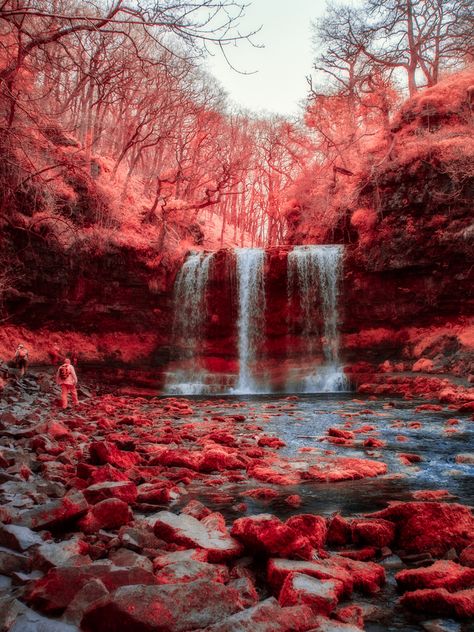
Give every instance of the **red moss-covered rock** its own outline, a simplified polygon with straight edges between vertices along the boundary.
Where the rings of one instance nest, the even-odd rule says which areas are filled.
[[[368,437],[370,438],[365,439],[363,443],[364,448],[365,447],[372,448],[382,448],[386,446],[386,442],[377,438],[373,437]]]
[[[109,464],[124,469],[132,468],[135,465],[140,462],[141,458],[140,455],[133,451],[124,451],[119,449],[115,444],[105,441],[97,441],[91,443],[89,447],[89,451],[91,462],[94,464]]]
[[[198,520],[202,520],[204,518],[208,516],[212,513],[210,509],[206,507],[203,503],[194,499],[189,501],[186,505],[181,511],[182,514],[190,515]]]
[[[393,522],[381,519],[377,520],[355,520],[351,522],[352,532],[352,538],[355,543],[359,543],[371,545],[380,548],[391,545],[395,538],[395,526]]]
[[[411,453],[399,453],[398,456],[403,465],[412,465],[423,461],[423,458],[419,455]]]
[[[454,617],[464,619],[468,619],[474,617],[474,588],[455,592],[450,592],[443,588],[437,588],[433,589],[423,589],[405,593],[400,600],[401,604],[406,607],[417,612],[446,617]]]
[[[438,501],[444,499],[453,497],[451,493],[446,490],[417,490],[411,494],[414,499],[420,501],[428,502],[429,501]]]
[[[245,469],[248,463],[248,459],[239,454],[236,450],[229,449],[224,447],[207,448],[202,454],[198,463],[198,470],[201,472],[221,471],[237,469]]]
[[[265,463],[263,462],[250,464],[247,469],[247,472],[249,476],[266,483],[285,486],[288,485],[296,485],[300,483],[301,477],[299,473],[292,470],[285,464],[279,463]]]
[[[294,557],[301,559],[310,559],[313,553],[313,547],[308,539],[286,524],[282,523],[279,519],[270,514],[261,514],[256,516],[240,518],[235,521],[230,533],[241,542],[249,550],[253,552],[262,552],[269,556]]]
[[[17,525],[28,527],[32,529],[44,529],[58,526],[78,518],[86,513],[89,506],[85,497],[81,492],[74,492],[63,497],[22,512],[20,517],[17,521]]]
[[[286,578],[281,589],[279,596],[279,602],[281,606],[307,605],[313,609],[316,613],[328,615],[334,610],[342,596],[344,591],[344,586],[342,582],[338,580],[326,580],[318,579],[302,573],[291,573]]]
[[[327,534],[327,529],[326,520],[324,517],[311,514],[299,514],[288,519],[285,524],[292,529],[307,538],[311,545],[317,549],[324,548]]]
[[[328,429],[327,434],[331,437],[335,437],[349,440],[354,438],[354,433],[351,431],[349,431],[334,427],[332,427]]]
[[[29,586],[25,596],[27,602],[43,612],[51,614],[60,614],[69,604],[79,590],[92,579],[100,579],[108,590],[112,591],[121,586],[133,584],[139,584],[148,585],[157,583],[152,572],[137,567],[118,569],[105,562],[79,566],[69,566],[53,568],[46,575]]]
[[[82,619],[81,628],[84,632],[156,632],[160,630],[170,632],[179,632],[186,630],[202,629],[214,624],[243,609],[243,605],[238,591],[230,587],[218,583],[202,580],[186,584],[151,586],[131,585],[120,588],[110,595],[93,604]]]
[[[130,481],[107,481],[92,485],[83,490],[84,495],[90,504],[95,504],[109,498],[116,498],[132,505],[137,500],[137,488],[135,484]]]
[[[353,560],[364,561],[368,561],[374,559],[377,555],[379,549],[375,547],[371,547],[367,546],[360,549],[354,549],[339,551],[338,554],[340,556],[349,558]]]
[[[355,588],[365,593],[370,594],[377,593],[385,582],[385,571],[383,567],[377,563],[361,561],[337,555],[331,557],[328,561],[338,565],[343,569],[347,570],[351,574]]]
[[[247,490],[241,493],[241,496],[263,500],[271,500],[276,498],[281,495],[277,490],[270,488],[261,487],[263,488],[258,488],[250,490]]]
[[[371,460],[347,457],[341,457],[337,458],[319,459],[318,464],[310,467],[303,473],[303,477],[307,480],[312,480],[332,482],[347,480],[356,480],[368,477],[373,477],[387,473],[387,466],[385,463]]]
[[[474,544],[471,544],[462,551],[459,557],[460,563],[464,566],[474,568]]]
[[[396,574],[395,578],[399,587],[403,591],[411,591],[426,588],[444,588],[449,591],[452,592],[474,586],[474,568],[465,567],[450,560],[439,560],[427,567],[404,570]]]
[[[344,587],[344,594],[349,596],[352,592],[354,583],[350,572],[345,569],[339,564],[335,563],[332,559],[326,560],[320,560],[306,561],[282,559],[273,558],[268,561],[267,570],[267,578],[270,585],[277,594],[289,574],[299,573],[322,579],[328,579],[340,581]]]
[[[474,534],[474,519],[469,508],[460,504],[432,502],[408,502],[406,503],[395,503],[386,509],[370,515],[371,517],[389,520],[396,524],[396,545],[408,552],[427,552],[439,558],[451,548],[460,551],[473,542]]]
[[[352,530],[351,523],[337,513],[329,520],[327,534],[327,541],[329,545],[338,546],[343,546],[352,543]]]
[[[177,499],[180,494],[179,488],[168,481],[161,481],[163,482],[149,483],[145,483],[138,486],[137,491],[137,500],[139,503],[160,504],[164,504]]]
[[[133,514],[127,503],[117,498],[110,498],[93,505],[88,514],[79,521],[80,528],[86,533],[93,533],[103,529],[115,529],[127,524],[133,519]]]
[[[276,449],[286,446],[286,443],[278,437],[267,436],[263,436],[258,439],[257,445],[260,447],[268,447]]]
[[[352,624],[361,628],[362,630],[364,627],[364,622],[363,611],[361,607],[357,605],[350,605],[346,606],[342,606],[336,609],[334,615],[338,621],[349,624]]]
[[[201,548],[206,551],[210,562],[217,563],[239,556],[243,548],[241,544],[228,533],[223,517],[219,514],[211,514],[200,521],[189,515],[177,515],[170,512],[164,511],[156,514],[153,528],[156,536],[166,541],[192,548]]]

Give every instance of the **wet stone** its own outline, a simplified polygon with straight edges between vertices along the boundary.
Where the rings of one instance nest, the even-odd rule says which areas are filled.
[[[82,620],[81,629],[85,632],[155,632],[160,629],[170,632],[182,632],[186,630],[201,629],[221,621],[238,611],[244,608],[239,594],[236,590],[220,584],[203,580],[187,584],[152,586],[131,585],[120,588],[110,595],[95,603],[85,614]]]
[[[27,527],[12,524],[8,525],[2,524],[0,527],[0,545],[22,552],[27,550],[34,545],[43,544],[43,540],[41,536]]]

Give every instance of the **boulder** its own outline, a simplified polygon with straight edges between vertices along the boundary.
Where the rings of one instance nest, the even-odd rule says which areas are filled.
[[[0,575],[5,575],[10,576],[13,572],[30,570],[31,561],[28,555],[25,555],[19,552],[4,547],[0,547]]]
[[[364,628],[351,623],[345,623],[333,620],[323,616],[319,616],[315,618],[314,626],[310,632],[363,632]]]
[[[98,579],[91,579],[77,592],[67,607],[64,613],[63,618],[65,621],[79,625],[86,610],[95,602],[109,594],[103,582]]]
[[[129,523],[133,518],[133,514],[127,503],[117,498],[110,498],[93,505],[87,515],[82,518],[79,522],[80,528],[86,533],[94,533],[102,529],[116,529]]]
[[[313,547],[308,539],[304,535],[300,535],[297,531],[270,514],[262,514],[254,516],[240,518],[233,523],[231,534],[241,542],[251,552],[263,553],[268,556],[276,556],[288,558],[310,559],[313,554]]]
[[[154,586],[132,585],[120,588],[110,595],[93,604],[83,617],[81,625],[82,632],[183,632],[188,630],[201,629],[220,622],[243,608],[239,593],[234,589],[218,583],[202,580],[186,584]]]
[[[157,583],[153,574],[140,568],[125,569],[113,566],[109,563],[101,562],[84,566],[75,567],[71,566],[53,568],[42,578],[29,585],[25,597],[27,602],[43,612],[54,615],[63,612],[79,590],[92,579],[100,579],[108,590],[112,591],[121,586],[135,584],[151,585]]]
[[[377,563],[371,562],[360,561],[337,555],[333,555],[327,562],[338,565],[343,569],[349,572],[353,580],[354,588],[368,594],[377,593],[385,582],[385,571],[383,567]]]
[[[137,500],[137,488],[135,484],[130,481],[106,481],[104,482],[95,484],[90,486],[83,490],[83,493],[89,503],[94,504],[110,498],[116,498],[132,505]]]
[[[272,558],[268,561],[267,570],[267,578],[270,585],[275,592],[278,594],[282,586],[288,575],[296,573],[304,574],[319,579],[326,579],[335,580],[341,582],[344,587],[344,594],[349,596],[352,592],[354,583],[350,572],[331,560],[298,561],[294,560]]]
[[[414,611],[434,615],[453,617],[464,619],[469,619],[474,617],[474,588],[455,592],[450,592],[444,588],[423,589],[405,593],[400,600],[400,604]]]
[[[452,548],[459,552],[471,543],[474,538],[474,520],[471,510],[467,507],[456,503],[426,502],[402,502],[393,504],[385,510],[371,514],[371,518],[381,518],[395,523],[397,536],[395,542],[398,547],[408,552],[427,552],[436,557],[440,557]]]
[[[74,492],[59,499],[48,502],[44,504],[22,512],[18,521],[21,526],[25,526],[31,529],[37,529],[54,528],[78,518],[86,513],[88,509],[88,504],[86,499],[81,492]]]
[[[191,548],[200,548],[206,550],[209,562],[216,563],[237,557],[241,554],[243,546],[228,533],[223,517],[219,514],[212,513],[201,521],[186,514],[177,515],[163,510],[155,515],[153,529],[156,536],[166,541]]]
[[[462,565],[469,567],[474,568],[474,544],[472,544],[467,547],[463,549],[459,557],[459,560]]]
[[[395,578],[399,588],[403,591],[411,591],[424,588],[444,588],[450,592],[474,586],[474,568],[468,568],[449,560],[438,560],[433,564],[426,567],[403,570],[396,574]]]
[[[319,549],[324,548],[327,534],[327,528],[326,519],[321,516],[310,514],[299,514],[288,519],[284,524],[306,538],[314,548]]]
[[[32,558],[34,567],[43,570],[48,570],[52,567],[72,565],[72,559],[75,565],[91,563],[91,559],[86,555],[88,548],[87,543],[77,537],[71,539],[58,542],[51,541],[42,543],[39,547],[34,550]]]
[[[336,607],[344,591],[344,586],[342,582],[338,580],[323,580],[300,573],[290,573],[286,578],[281,589],[278,599],[281,606],[307,605],[319,614],[329,615]]]
[[[263,601],[256,605],[241,612],[235,614],[214,625],[205,628],[202,632],[301,632],[306,631],[313,627],[314,622],[314,618],[310,609],[306,606],[286,607],[282,608],[273,597]]]
[[[187,583],[199,580],[205,580],[210,582],[227,583],[229,579],[229,571],[225,565],[211,564],[203,561],[187,560],[181,560],[167,565],[155,573],[156,580],[158,584],[170,584]]]
[[[133,451],[125,451],[121,450],[113,443],[106,441],[95,441],[90,444],[89,449],[90,458],[92,463],[98,465],[102,465],[109,464],[120,469],[127,469],[131,468],[141,461],[140,455]]]
[[[44,541],[42,537],[27,527],[10,524],[0,524],[0,546],[4,546],[15,550],[21,552],[25,551],[35,545],[40,545],[44,543]]]
[[[355,520],[351,522],[352,532],[352,538],[355,543],[359,543],[366,544],[380,548],[391,545],[395,538],[395,524],[389,521],[381,519],[375,520]]]
[[[170,552],[164,552],[153,559],[153,566],[156,572],[167,566],[173,564],[190,561],[203,562],[207,562],[208,557],[206,551],[202,549],[189,549],[185,550]]]
[[[352,530],[351,523],[337,513],[329,520],[327,534],[327,544],[335,546],[343,546],[352,543]]]

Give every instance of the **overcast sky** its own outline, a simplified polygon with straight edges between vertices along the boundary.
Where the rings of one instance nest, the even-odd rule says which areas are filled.
[[[262,29],[254,38],[255,42],[264,45],[264,48],[254,48],[244,41],[235,46],[225,48],[232,63],[238,70],[247,72],[258,71],[252,75],[240,75],[230,68],[219,53],[209,61],[208,66],[212,74],[216,77],[227,92],[234,103],[256,112],[266,111],[287,115],[298,114],[298,104],[305,97],[307,90],[306,76],[310,74],[313,57],[313,49],[311,41],[311,21],[323,15],[325,10],[325,1],[319,0],[252,0],[241,23],[241,31],[250,31],[262,25]]]

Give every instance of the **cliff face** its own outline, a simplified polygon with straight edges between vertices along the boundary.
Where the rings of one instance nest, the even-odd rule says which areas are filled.
[[[449,372],[467,377],[473,370],[469,331],[472,331],[474,267],[473,263],[474,230],[472,206],[474,195],[474,157],[472,101],[473,73],[465,73],[425,91],[405,104],[393,125],[393,146],[386,159],[360,189],[357,208],[351,213],[350,222],[357,232],[357,241],[348,252],[344,290],[345,317],[344,330],[348,334],[376,328],[385,328],[386,349],[380,348],[380,360],[385,350],[388,360],[405,363],[402,367],[436,373]],[[374,348],[368,335],[365,341],[348,349],[348,360],[374,360]],[[422,340],[437,339],[433,344],[424,347]],[[412,328],[420,328],[418,335]]]
[[[474,268],[474,229],[472,208],[474,196],[474,157],[473,126],[474,74],[471,70],[451,77],[434,87],[424,91],[404,104],[392,126],[392,141],[384,156],[376,161],[368,156],[366,164],[350,185],[355,193],[353,208],[334,208],[335,224],[326,238],[346,243],[342,300],[343,357],[354,381],[358,384],[368,379],[385,380],[379,371],[399,373],[410,370],[468,378],[474,372],[472,343]],[[302,227],[306,226],[311,235],[311,220],[316,227],[319,221],[292,217],[295,238],[301,239]]]
[[[473,331],[474,231],[472,207],[474,188],[473,94],[474,76],[466,72],[422,93],[405,104],[392,127],[393,142],[382,160],[365,167],[352,185],[357,193],[355,204],[349,209],[337,209],[338,220],[332,233],[345,247],[340,303],[341,360],[354,383],[404,381],[407,372],[430,377],[434,390],[441,388],[436,380],[450,374],[466,385],[473,372],[474,335]],[[151,249],[112,244],[105,247],[66,250],[30,233],[12,229],[8,241],[21,255],[23,272],[5,300],[11,318],[0,333],[0,350],[10,348],[20,335],[33,347],[33,361],[46,362],[48,346],[57,341],[68,350],[80,348],[85,361],[103,361],[116,366],[151,367],[158,387],[170,358],[179,364],[182,353],[172,338],[173,285],[184,255],[162,256]],[[309,358],[301,302],[288,300],[287,256],[292,246],[269,248],[265,259],[265,332],[259,344],[260,372],[270,372],[273,385],[280,388],[287,373]],[[238,311],[234,253],[225,249],[215,253],[205,299],[208,314],[198,352],[204,369],[212,373],[237,373]],[[321,333],[323,326],[322,310],[315,306],[313,331]],[[323,350],[318,335],[311,356],[322,362]],[[295,234],[301,238],[301,225],[295,224]],[[302,242],[315,243],[309,236]]]

